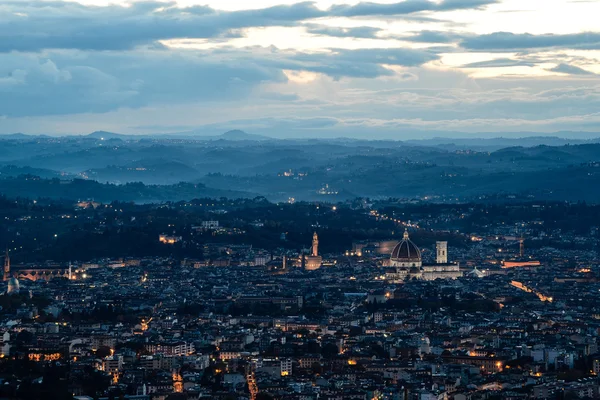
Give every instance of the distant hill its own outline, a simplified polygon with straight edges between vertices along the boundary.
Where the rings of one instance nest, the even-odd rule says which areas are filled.
[[[556,146],[573,145],[593,143],[600,143],[600,138],[586,139],[582,139],[575,136],[572,139],[555,136],[524,136],[522,137],[494,137],[488,138],[484,137],[464,138],[450,138],[440,137],[428,139],[414,140],[408,140],[403,142],[407,144],[425,146],[442,147],[449,149],[455,148],[458,149],[484,150],[495,150],[510,147],[531,147],[543,145],[550,146]]]
[[[179,133],[160,135],[161,138],[191,138],[202,141],[206,140],[211,141],[219,140],[236,141],[263,141],[276,140],[276,139],[266,136],[255,134],[250,134],[241,130],[231,130],[218,135],[204,135],[199,131],[192,131]]]
[[[135,135],[121,134],[112,132],[100,131],[95,131],[83,137],[103,140],[119,139],[122,140],[159,139],[188,139],[207,140],[250,141],[260,141],[273,140],[272,138],[265,136],[254,134],[250,134],[241,130],[231,130],[219,135],[205,136],[196,131],[162,134],[154,134]]]
[[[186,164],[174,160],[158,159],[142,160],[121,166],[112,165],[102,168],[98,168],[87,170],[81,175],[100,182],[118,183],[143,182],[146,184],[156,184],[161,185],[178,183],[184,181],[193,181],[202,175],[199,172]]]
[[[44,135],[32,135],[21,133],[14,133],[12,134],[8,134],[0,135],[0,138],[6,140],[29,140],[33,138],[40,137],[48,138],[50,136]]]
[[[123,140],[127,139],[132,136],[128,135],[120,134],[111,132],[103,131],[96,131],[86,135],[86,137],[91,138],[103,140],[117,139],[121,139]]]
[[[250,134],[245,132],[241,130],[232,130],[222,134],[220,137],[221,139],[230,140],[271,140],[272,138],[265,136],[254,134]]]
[[[257,194],[276,201],[286,201],[291,197],[298,200],[321,201],[345,200],[355,196],[375,198],[406,198],[435,196],[456,201],[501,193],[524,194],[534,199],[582,200],[600,202],[600,162],[600,144],[593,140],[564,139],[547,137],[516,139],[508,138],[455,140],[454,145],[449,144],[452,139],[444,139],[407,142],[330,139],[281,140],[235,130],[223,133],[213,131],[213,135],[191,132],[153,137],[103,132],[59,138],[32,137],[28,140],[0,138],[0,191],[14,196],[83,197],[143,201],[173,199],[188,199],[192,196],[218,196],[231,197]],[[53,185],[47,178],[65,178],[65,174],[89,181]],[[39,176],[43,180],[19,179],[23,175]],[[179,182],[198,183],[202,186],[180,186]],[[116,185],[93,185],[92,181],[109,182]],[[141,182],[147,187],[134,186],[131,182]],[[548,142],[561,143],[552,147]]]
[[[129,183],[121,185],[105,184],[90,180],[74,179],[62,180],[57,178],[51,179],[45,179],[31,175],[23,175],[16,177],[8,177],[0,180],[0,194],[10,197],[23,197],[32,199],[43,198],[71,200],[90,199],[103,202],[126,201],[142,203],[189,200],[196,198],[254,198],[257,194],[232,190],[214,189],[198,183],[181,183],[170,185],[146,185],[142,183]]]

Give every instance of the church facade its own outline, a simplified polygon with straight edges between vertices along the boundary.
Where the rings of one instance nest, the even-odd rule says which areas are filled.
[[[406,280],[413,279],[431,280],[442,279],[455,279],[463,275],[461,271],[458,263],[449,263],[447,255],[447,242],[440,241],[436,243],[436,262],[432,264],[423,263],[420,249],[410,240],[408,231],[405,231],[403,238],[394,248],[391,254],[388,267],[385,274],[385,279],[391,283],[400,283]]]

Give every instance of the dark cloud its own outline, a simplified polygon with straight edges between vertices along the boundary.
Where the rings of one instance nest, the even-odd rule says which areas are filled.
[[[462,66],[464,68],[490,68],[513,67],[524,66],[528,67],[532,67],[536,65],[535,61],[520,60],[507,58],[500,58],[498,59],[470,63]]]
[[[555,67],[549,70],[549,71],[568,74],[571,75],[596,75],[592,72],[586,70],[579,67],[563,63],[560,64],[559,64]]]
[[[535,35],[527,33],[521,34],[517,34],[509,32],[497,32],[491,34],[469,37],[462,40],[460,45],[465,49],[474,51],[501,52],[527,50],[535,49],[552,48],[583,49],[600,49],[600,33],[593,32],[557,35],[553,34]]]
[[[412,49],[373,49],[352,50],[342,49],[335,49],[327,53],[299,53],[291,56],[278,65],[283,69],[302,70],[326,74],[336,79],[345,77],[370,78],[395,75],[393,71],[382,66],[387,65],[408,67],[421,65],[430,61],[437,60],[439,56],[428,51]]]
[[[102,7],[92,7],[73,2],[0,1],[3,12],[0,21],[0,52],[18,51],[33,52],[50,49],[121,50],[150,45],[161,40],[184,38],[210,38],[227,37],[234,31],[251,27],[282,26],[295,26],[300,22],[323,17],[361,17],[379,15],[395,16],[412,14],[427,11],[444,11],[482,7],[496,2],[496,0],[445,0],[440,3],[426,0],[408,0],[392,4],[384,4],[364,2],[353,5],[335,5],[326,10],[319,9],[311,1],[287,5],[280,5],[262,9],[233,11],[221,11],[205,6],[177,7],[174,2],[169,3],[153,1],[132,2],[128,7],[113,5]],[[373,28],[351,28],[349,36],[368,37],[377,33]],[[340,37],[345,31],[341,28],[330,28],[329,34]],[[318,34],[328,34],[323,30]]]
[[[446,0],[439,2],[424,0],[408,0],[390,4],[385,4],[369,2],[362,2],[355,5],[333,5],[328,11],[329,16],[350,17],[379,16],[404,15],[427,11],[448,11],[466,9],[479,9],[492,4],[498,3],[498,0]]]
[[[400,40],[421,43],[442,43],[444,44],[455,43],[462,39],[466,37],[466,34],[462,34],[451,32],[424,30],[411,35],[396,36],[395,38]]]
[[[199,51],[170,50],[151,50],[129,52],[111,51],[83,53],[79,51],[59,51],[47,52],[43,56],[23,53],[0,54],[0,114],[12,117],[21,116],[104,112],[124,107],[138,108],[151,104],[179,104],[205,100],[229,100],[248,97],[256,87],[264,83],[280,83],[288,81],[283,70],[308,71],[327,75],[337,80],[345,77],[370,78],[396,74],[381,64],[413,67],[438,58],[435,54],[419,50],[403,49],[376,49],[354,50],[337,49],[324,53],[304,53],[281,51],[275,49],[252,48],[248,49],[223,49]],[[295,97],[281,95],[278,100],[295,101]]]
[[[16,120],[35,119],[58,122],[64,114],[86,114],[68,118],[103,121],[105,113],[141,116],[135,124],[161,122],[166,128],[174,120],[183,126],[192,126],[170,114],[151,122],[145,118],[166,106],[196,118],[214,121],[213,114],[227,107],[226,118],[250,118],[239,123],[242,129],[253,123],[281,131],[331,130],[343,134],[353,131],[359,137],[365,130],[397,132],[401,126],[444,129],[448,126],[469,128],[519,126],[571,126],[599,123],[587,116],[596,114],[600,106],[600,89],[596,75],[579,67],[591,61],[555,51],[538,54],[540,50],[600,48],[600,32],[563,35],[536,35],[499,32],[480,36],[471,33],[425,30],[403,35],[391,35],[382,29],[365,26],[349,28],[321,26],[319,18],[342,17],[374,17],[396,21],[410,19],[427,20],[445,11],[482,8],[497,2],[486,0],[406,0],[391,4],[363,2],[355,5],[339,5],[323,10],[308,2],[235,12],[221,11],[205,6],[181,8],[172,3],[148,1],[132,2],[130,6],[90,7],[73,2],[51,1],[0,1],[0,116],[4,125]],[[258,47],[248,48],[219,47],[215,49],[188,51],[161,46],[159,41],[171,39],[190,40],[204,38],[214,42],[242,36],[247,28],[271,26],[305,27],[310,34],[335,37],[393,40],[429,44],[426,49],[403,48],[401,42],[396,48],[329,49],[313,52]],[[450,70],[421,67],[450,51],[515,52],[511,57],[468,64],[463,68],[482,68],[544,65],[557,65],[552,71],[570,75],[531,79],[506,77],[490,80],[472,78],[458,69]],[[288,83],[287,70],[320,74],[309,84]],[[259,111],[244,111],[248,103],[265,106]],[[448,29],[463,30],[458,26],[445,24]]]
[[[447,11],[469,9],[481,9],[486,7],[489,5],[496,4],[500,2],[499,0],[444,0],[437,5],[437,11]]]
[[[326,26],[327,25],[309,24],[306,27],[307,32],[312,34],[324,36],[337,37],[365,38],[372,39],[378,38],[378,35],[383,29],[368,26],[347,28]]]
[[[322,16],[323,12],[310,3],[300,3],[288,6],[283,5],[257,10],[246,10],[231,12],[218,11],[206,6],[195,6],[187,8],[180,8],[171,3],[145,1],[132,3],[128,8],[115,5],[103,7],[85,6],[77,3],[47,2],[0,3],[13,12],[6,12],[0,22],[0,52],[17,51],[28,51],[33,52],[45,49],[120,50],[132,49],[138,46],[154,44],[156,41],[180,38],[216,38],[230,35],[232,31],[250,27],[291,25],[298,21]]]
[[[0,114],[12,117],[22,116],[105,112],[123,107],[139,107],[151,104],[180,104],[193,101],[210,100],[218,101],[245,97],[258,85],[264,82],[283,82],[287,79],[281,70],[266,67],[253,62],[241,64],[221,61],[215,58],[198,56],[188,52],[173,52],[154,51],[142,53],[100,52],[85,56],[75,53],[51,53],[44,57],[25,55],[0,55],[0,75],[7,78],[0,78]]]

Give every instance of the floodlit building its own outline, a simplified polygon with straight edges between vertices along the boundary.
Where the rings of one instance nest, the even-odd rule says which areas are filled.
[[[385,276],[387,281],[394,282],[401,282],[408,279],[421,279],[425,280],[446,279],[455,279],[462,276],[458,263],[449,263],[447,256],[447,242],[436,242],[436,262],[432,264],[423,264],[421,250],[410,240],[408,231],[405,231],[403,238],[393,249],[389,263],[390,267],[386,272]]]
[[[319,242],[317,233],[315,232],[313,236],[311,255],[305,257],[305,270],[316,270],[320,268],[322,264],[322,257],[318,253],[318,248]]]
[[[160,235],[159,236],[159,240],[161,243],[168,244],[174,244],[179,242],[183,239],[182,238],[181,236],[175,236],[162,234]]]

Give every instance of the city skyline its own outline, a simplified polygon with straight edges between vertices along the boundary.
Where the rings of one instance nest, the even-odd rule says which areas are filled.
[[[267,0],[251,2],[223,1],[132,2],[95,0],[74,2],[0,1],[0,105],[0,134],[20,132],[36,134],[79,134],[102,130],[133,134],[188,132],[208,134],[234,129],[281,138],[336,137],[403,139],[438,136],[549,134],[564,131],[581,131],[580,137],[596,137],[600,121],[597,111],[600,100],[600,33],[595,27],[594,16],[600,12],[600,4],[592,1],[514,1],[510,0],[380,1],[372,3],[333,1],[304,2]]]

